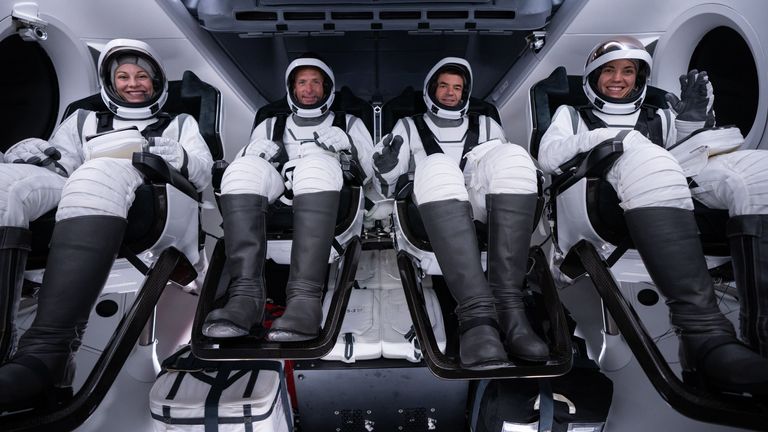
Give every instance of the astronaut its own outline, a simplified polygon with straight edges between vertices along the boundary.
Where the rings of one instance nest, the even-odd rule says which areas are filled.
[[[511,356],[532,361],[547,360],[549,353],[548,347],[533,331],[525,315],[522,292],[537,200],[537,173],[532,160],[523,148],[506,142],[501,126],[488,116],[467,114],[473,79],[470,64],[462,58],[448,57],[439,61],[428,73],[424,82],[423,97],[428,109],[425,114],[399,120],[392,131],[376,146],[374,155],[375,185],[384,196],[392,196],[399,176],[414,172],[414,196],[426,230],[449,290],[456,300],[460,331],[460,366],[469,369],[490,369],[508,365],[508,357],[499,335],[499,327]],[[484,276],[473,219],[488,224],[488,279]]]
[[[286,288],[287,303],[284,315],[274,321],[266,339],[273,341],[302,341],[318,337],[322,317],[321,299],[334,232],[343,177],[340,158],[350,155],[360,164],[368,179],[372,175],[371,160],[373,149],[372,138],[361,120],[353,115],[337,116],[330,109],[334,100],[335,82],[333,73],[326,63],[312,55],[307,54],[289,63],[285,76],[287,100],[293,114],[284,119],[284,134],[279,132],[280,117],[271,117],[258,124],[251,135],[250,141],[226,170],[222,179],[220,203],[223,220],[228,271],[231,276],[227,302],[224,307],[211,311],[204,322],[203,334],[217,339],[248,335],[252,327],[262,323],[266,296],[263,269],[267,249],[265,217],[268,206],[280,197],[282,201],[292,194],[293,224],[294,230],[289,277]]]
[[[768,152],[740,151],[709,158],[707,165],[692,177],[699,186],[690,191],[683,169],[675,158],[664,146],[670,147],[703,126],[711,114],[712,91],[705,73],[693,71],[682,78],[682,101],[670,94],[667,98],[673,111],[642,105],[652,64],[651,57],[638,40],[630,37],[616,37],[596,46],[588,57],[583,78],[583,87],[591,106],[579,109],[560,106],[541,142],[539,161],[545,172],[554,173],[562,163],[602,142],[630,130],[623,140],[624,152],[606,174],[606,180],[616,189],[631,237],[654,282],[665,297],[670,310],[670,319],[681,341],[680,356],[684,372],[692,372],[719,390],[764,394],[768,393],[768,363],[738,341],[732,325],[719,309],[705,261],[693,212],[691,193],[707,205],[717,208],[728,208],[732,217],[729,228],[735,225],[743,226],[742,215],[765,212],[765,199],[759,196],[760,186],[768,177],[765,167]]]
[[[19,292],[27,252],[30,248],[29,222],[58,206],[46,269],[39,293],[37,314],[29,330],[20,338],[17,352],[0,369],[0,410],[16,407],[27,407],[71,394],[75,367],[74,356],[79,346],[92,308],[107,278],[120,246],[127,225],[126,218],[133,201],[135,189],[144,182],[142,175],[132,165],[131,154],[144,148],[166,160],[170,165],[184,173],[200,192],[210,183],[212,157],[193,117],[183,114],[172,117],[160,111],[167,98],[168,83],[159,58],[147,44],[137,40],[117,39],[107,43],[98,60],[98,73],[101,84],[101,96],[109,111],[102,113],[79,110],[63,121],[48,141],[29,139],[15,144],[4,155],[5,164],[0,164],[0,216],[2,247],[3,290],[13,290],[14,308],[18,307]]]

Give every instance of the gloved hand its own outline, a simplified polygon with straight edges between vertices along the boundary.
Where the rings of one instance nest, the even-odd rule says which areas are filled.
[[[266,139],[258,139],[248,144],[244,150],[243,155],[253,155],[264,159],[270,163],[280,152],[280,148],[274,141]]]
[[[373,161],[374,169],[380,174],[384,174],[393,170],[398,165],[398,157],[400,149],[403,143],[403,138],[399,135],[387,134],[382,140],[383,147],[380,152],[373,153]]]
[[[317,145],[324,150],[336,153],[343,151],[347,151],[351,149],[351,139],[343,130],[333,125],[332,127],[324,128],[314,133],[314,140]]]
[[[173,139],[164,137],[153,137],[148,140],[149,144],[148,151],[153,154],[159,155],[169,163],[173,167],[178,170],[182,170],[186,156],[183,148],[179,142]]]
[[[51,146],[47,141],[37,138],[28,138],[17,143],[7,150],[3,157],[6,163],[21,163],[34,165],[42,167],[47,167],[60,174],[68,175],[67,170],[62,167],[58,162],[61,158],[61,153],[56,148]]]
[[[677,118],[682,121],[705,122],[712,109],[714,99],[713,88],[705,71],[700,72],[695,69],[685,74],[680,76],[681,90],[681,94],[680,99],[672,93],[668,93],[665,97],[671,109],[677,114]]]

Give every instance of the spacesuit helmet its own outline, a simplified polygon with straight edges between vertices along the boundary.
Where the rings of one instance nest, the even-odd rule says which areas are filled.
[[[168,80],[158,56],[150,46],[142,41],[127,39],[114,39],[106,44],[98,59],[98,74],[101,86],[101,97],[107,108],[117,116],[128,120],[146,119],[152,117],[161,110],[168,97]],[[134,64],[147,72],[151,79],[154,92],[144,101],[140,102],[129,102],[119,95],[115,83],[115,73],[118,68],[127,63]]]
[[[335,85],[335,80],[334,75],[330,67],[323,61],[313,54],[305,54],[290,63],[286,70],[285,77],[288,103],[292,112],[300,117],[307,118],[315,118],[327,113],[334,101]],[[303,104],[297,97],[294,92],[294,85],[297,74],[305,68],[311,68],[318,71],[323,77],[323,95],[317,102],[310,104]]]
[[[459,119],[466,114],[469,104],[469,99],[472,89],[472,71],[470,65],[465,59],[456,57],[446,57],[436,63],[429,72],[425,78],[423,90],[423,98],[428,110],[439,117],[449,119]],[[451,73],[464,77],[464,84],[460,102],[455,106],[450,107],[443,104],[438,101],[435,94],[437,87],[437,81],[439,76],[444,73]]]
[[[616,36],[595,46],[588,56],[582,80],[583,89],[590,102],[597,110],[610,114],[616,114],[620,115],[633,113],[639,109],[645,97],[652,64],[651,56],[645,49],[642,43],[634,37],[626,36]],[[610,97],[602,93],[598,87],[598,82],[602,69],[607,63],[621,59],[626,59],[635,62],[637,72],[635,86],[625,97],[619,98]]]

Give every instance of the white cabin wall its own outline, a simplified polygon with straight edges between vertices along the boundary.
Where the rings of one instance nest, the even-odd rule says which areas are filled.
[[[732,27],[740,33],[752,50],[759,77],[759,108],[751,131],[746,138],[749,147],[768,148],[768,135],[766,131],[766,119],[768,115],[768,39],[768,9],[765,2],[754,0],[731,0],[727,6],[704,1],[688,0],[669,1],[665,0],[620,1],[612,0],[566,0],[550,24],[545,47],[538,53],[529,52],[521,58],[502,80],[489,98],[499,109],[507,137],[510,141],[527,147],[530,139],[531,121],[529,92],[532,85],[546,77],[558,66],[564,65],[570,74],[581,74],[587,54],[595,45],[611,35],[625,34],[634,36],[647,44],[658,38],[659,42],[655,51],[651,84],[679,93],[678,75],[684,73],[696,44],[707,31],[722,25]],[[723,53],[723,61],[727,61],[727,53]]]
[[[170,0],[160,3],[153,0],[124,1],[120,0],[37,0],[40,18],[49,22],[49,39],[39,43],[49,53],[59,76],[61,95],[60,113],[72,101],[98,91],[98,81],[94,64],[87,49],[88,45],[98,49],[113,38],[133,38],[146,41],[158,52],[166,69],[169,79],[180,79],[184,70],[191,70],[203,80],[218,88],[222,95],[221,133],[227,159],[231,159],[237,150],[247,143],[256,107],[252,105],[261,99],[253,90],[221,70],[227,66],[207,58],[205,32],[187,36],[184,31],[185,20],[171,19],[167,14],[167,8],[184,8],[177,0]],[[7,16],[0,23],[0,34],[10,34],[10,13],[14,5],[21,1],[2,0],[0,16]],[[62,52],[62,39],[67,39],[67,55],[56,54]],[[194,21],[188,14],[187,19]]]

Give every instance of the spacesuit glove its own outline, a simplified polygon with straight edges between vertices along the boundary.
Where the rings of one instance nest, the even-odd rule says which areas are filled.
[[[679,99],[676,95],[669,93],[665,96],[669,106],[677,115],[677,118],[684,121],[701,122],[706,122],[712,110],[712,107],[714,99],[713,88],[705,71],[700,72],[694,69],[685,74],[680,76],[681,90],[681,95]]]
[[[67,176],[69,171],[57,162],[61,159],[61,153],[46,141],[38,138],[28,138],[17,143],[7,150],[3,157],[6,163],[21,163],[34,165],[48,168],[57,173]]]
[[[373,153],[373,163],[375,171],[380,174],[384,174],[393,170],[399,162],[398,157],[400,149],[403,143],[403,138],[399,135],[388,134],[383,138],[381,143],[383,146],[380,152]]]
[[[160,156],[168,162],[173,167],[178,170],[183,171],[187,161],[187,157],[183,148],[179,142],[173,139],[164,137],[153,137],[148,140],[149,144],[148,151],[153,154]]]
[[[280,148],[273,140],[263,139],[257,139],[248,144],[244,150],[243,155],[251,155],[259,157],[269,162],[276,158],[280,152]]]
[[[313,133],[315,143],[322,149],[336,153],[350,150],[352,144],[351,139],[343,130],[335,126],[325,128]]]

